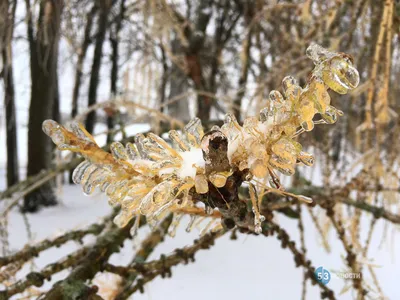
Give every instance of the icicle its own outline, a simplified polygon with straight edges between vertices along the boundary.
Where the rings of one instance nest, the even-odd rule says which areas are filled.
[[[114,222],[118,227],[122,228],[126,226],[132,218],[133,216],[132,212],[130,211],[121,210],[118,215],[114,218]]]
[[[84,127],[83,124],[80,123],[76,121],[72,121],[69,125],[72,131],[75,135],[81,139],[91,143],[96,143],[94,139],[90,134]]]
[[[145,136],[142,134],[138,134],[136,135],[135,136],[135,142],[136,148],[138,152],[140,157],[144,159],[148,158],[147,154],[144,148],[144,144]]]
[[[126,150],[128,157],[128,159],[132,160],[132,161],[140,158],[140,156],[136,146],[132,143],[127,143],[126,146]]]
[[[204,236],[207,232],[208,233],[209,230],[214,223],[215,221],[215,219],[211,219],[205,227],[201,230],[200,235],[200,236]]]
[[[314,163],[314,156],[308,153],[304,152],[300,152],[297,158],[298,158],[300,162],[307,166],[312,166]]]
[[[186,228],[186,232],[191,232],[191,231],[193,228],[194,224],[198,217],[194,215],[191,215],[190,218],[190,220]]]
[[[138,230],[140,223],[140,215],[137,215],[134,224],[131,228],[130,231],[131,236],[134,237],[137,235]]]
[[[253,184],[249,184],[249,189],[250,197],[252,204],[252,208],[254,215],[254,220],[255,232],[259,235],[262,231],[261,223],[265,220],[265,217],[261,215],[260,214],[258,204],[255,187],[254,186]]]
[[[208,215],[212,215],[214,210],[213,209],[211,206],[207,205],[205,207],[205,213]]]
[[[358,72],[351,64],[350,59],[344,59],[340,57],[334,57],[329,64],[326,65],[322,72],[322,78],[327,86],[339,94],[347,94],[348,90],[353,89],[358,86],[359,82],[359,76]]]
[[[313,203],[313,202],[312,198],[306,196],[300,195],[296,195],[296,198],[299,200],[309,204]]]
[[[188,139],[192,146],[198,147],[200,145],[202,137],[204,136],[204,133],[200,118],[193,118],[184,128],[184,129],[188,138]]]
[[[120,142],[113,142],[110,147],[111,152],[112,154],[116,159],[127,160],[129,159],[126,149]]]
[[[85,160],[78,165],[73,172],[72,177],[73,182],[76,184],[80,184],[82,180],[84,174],[87,168],[91,166],[91,163]]]
[[[180,135],[176,130],[172,130],[170,131],[169,132],[169,136],[172,141],[174,146],[179,150],[184,152],[185,151],[189,151],[190,149],[190,145],[185,141],[183,139]]]
[[[174,213],[173,219],[169,228],[168,233],[171,237],[175,237],[177,228],[184,214]]]

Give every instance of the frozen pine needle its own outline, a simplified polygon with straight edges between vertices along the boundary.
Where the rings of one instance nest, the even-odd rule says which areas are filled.
[[[61,150],[68,150],[81,154],[85,159],[75,170],[73,176],[74,182],[82,185],[85,194],[91,194],[97,187],[108,196],[110,205],[120,205],[122,209],[114,221],[118,226],[123,227],[134,217],[144,215],[155,225],[171,212],[178,212],[183,209],[197,207],[196,202],[207,198],[211,193],[210,188],[223,198],[223,192],[218,191],[228,186],[229,179],[240,173],[246,173],[250,181],[259,179],[271,184],[266,190],[293,197],[309,204],[313,200],[305,196],[288,193],[283,191],[275,171],[287,176],[294,175],[296,165],[313,166],[314,156],[303,151],[301,144],[293,139],[300,134],[312,130],[316,124],[334,124],[343,113],[330,105],[331,100],[328,91],[330,89],[340,94],[344,94],[357,87],[359,80],[358,72],[354,67],[350,57],[342,53],[331,52],[313,43],[307,50],[307,56],[314,61],[315,67],[305,87],[300,86],[295,78],[288,76],[283,79],[283,94],[277,91],[271,91],[269,95],[268,106],[262,109],[258,117],[248,117],[241,126],[233,114],[227,114],[223,127],[213,126],[213,137],[227,140],[225,165],[210,165],[209,159],[215,149],[210,149],[209,140],[204,141],[205,134],[200,119],[196,118],[189,122],[181,132],[172,129],[169,133],[171,144],[153,133],[136,135],[134,143],[129,143],[125,146],[118,142],[111,144],[111,153],[102,150],[81,124],[76,122],[70,123],[70,130],[51,120],[46,120],[43,124],[43,130]],[[261,223],[264,219],[259,210],[256,190],[251,188],[250,194],[253,205],[255,233],[261,232]],[[170,232],[173,236],[183,214],[175,214]],[[187,230],[192,228],[195,220],[193,216]],[[138,224],[137,222],[131,232],[135,234]],[[316,114],[322,117],[318,120],[314,120]]]

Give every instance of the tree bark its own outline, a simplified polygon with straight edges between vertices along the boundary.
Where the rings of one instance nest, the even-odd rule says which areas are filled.
[[[77,116],[78,112],[78,102],[83,72],[83,65],[86,57],[87,51],[91,43],[91,35],[93,24],[93,20],[95,16],[98,7],[97,8],[96,2],[88,13],[86,19],[86,24],[82,44],[78,52],[78,58],[75,73],[75,78],[73,92],[72,103],[71,118],[73,119]],[[69,173],[69,183],[73,185],[72,175],[73,171],[71,170]]]
[[[51,166],[52,150],[52,142],[42,131],[42,121],[53,117],[55,112],[54,103],[56,98],[55,96],[58,90],[57,86],[57,77],[58,47],[60,32],[61,15],[63,7],[63,0],[48,0],[40,2],[40,7],[36,35],[34,35],[30,3],[30,1],[26,0],[27,12],[27,26],[30,51],[31,91],[31,99],[29,111],[28,154],[28,165],[27,176],[32,176]],[[42,186],[25,197],[23,209],[25,211],[32,212],[37,211],[41,206],[56,205],[56,198],[53,189],[54,183],[50,182]]]
[[[188,91],[188,80],[186,76],[182,71],[176,64],[172,64],[169,78],[170,82],[169,100],[171,100],[182,95]],[[185,122],[189,120],[190,118],[187,96],[175,101],[168,105],[168,114],[172,117],[177,118]],[[180,56],[183,52],[183,50],[178,39],[174,39],[171,43],[171,47],[173,55]],[[164,69],[163,78],[165,75],[165,65],[163,65]]]
[[[242,57],[241,62],[242,60],[241,72],[238,83],[238,91],[234,100],[234,104],[233,111],[235,116],[237,120],[241,121],[241,112],[242,100],[245,95],[247,86],[248,76],[250,64],[250,52],[252,40],[254,29],[249,27],[251,23],[255,13],[255,6],[254,8],[255,3],[251,1],[245,3],[244,11],[246,28],[248,28],[247,36],[245,38],[242,42],[243,46],[242,53]]]
[[[83,72],[83,65],[86,57],[87,51],[91,43],[91,33],[93,25],[93,20],[97,10],[97,6],[95,3],[90,11],[87,15],[86,20],[86,28],[85,26],[84,36],[81,47],[78,51],[78,57],[75,74],[74,88],[73,89],[72,105],[71,118],[75,118],[78,112],[78,101],[81,84]]]
[[[15,184],[19,181],[19,170],[17,142],[16,109],[15,111],[15,96],[13,76],[12,57],[12,42],[14,25],[15,13],[17,5],[17,0],[13,1],[4,1],[1,7],[1,11],[3,14],[1,22],[2,24],[1,29],[3,34],[0,42],[2,45],[0,48],[3,61],[3,68],[2,73],[4,84],[4,103],[6,119],[6,128],[7,168],[7,186],[9,187]]]
[[[111,97],[115,97],[118,93],[117,86],[119,67],[118,61],[119,55],[119,41],[120,43],[119,35],[122,27],[122,23],[124,19],[125,9],[125,0],[120,0],[120,10],[119,14],[115,20],[115,26],[114,31],[111,24],[110,37],[110,41],[112,50],[112,54],[111,61],[112,59],[111,78],[111,85],[110,89],[111,93]],[[113,131],[114,129],[116,118],[118,118],[118,111],[111,110],[107,117],[108,134],[107,135],[107,145],[113,141],[114,137]]]
[[[95,46],[89,86],[88,99],[88,107],[93,106],[97,101],[97,89],[99,81],[99,75],[101,64],[103,52],[103,46],[107,29],[108,21],[108,15],[112,4],[111,0],[98,0],[99,6],[98,26]],[[93,133],[94,127],[96,120],[96,111],[93,111],[88,114],[86,121],[86,128],[88,132]]]

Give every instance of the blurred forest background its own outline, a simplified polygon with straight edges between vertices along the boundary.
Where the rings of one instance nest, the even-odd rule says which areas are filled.
[[[393,0],[280,1],[268,0],[94,0],[0,0],[0,95],[3,99],[0,105],[0,204],[0,257],[0,276],[6,288],[0,299],[6,299],[22,292],[52,297],[29,287],[43,285],[43,279],[57,272],[44,269],[33,276],[18,275],[23,266],[40,252],[71,240],[80,240],[88,234],[99,236],[110,219],[104,220],[101,230],[91,228],[63,235],[64,240],[20,252],[10,249],[8,219],[11,212],[26,217],[42,208],[61,204],[60,188],[70,183],[70,171],[78,162],[73,155],[62,156],[42,130],[42,121],[52,119],[64,124],[73,119],[82,121],[102,147],[116,140],[129,140],[134,133],[148,131],[161,134],[170,129],[178,128],[197,115],[208,129],[222,122],[225,113],[233,112],[239,120],[258,113],[265,106],[270,90],[281,88],[281,81],[287,74],[298,78],[303,87],[313,66],[304,53],[310,42],[316,42],[328,49],[351,54],[361,77],[360,86],[348,95],[331,94],[333,104],[345,113],[334,126],[319,126],[311,133],[300,136],[301,141],[316,155],[316,167],[298,169],[293,179],[284,181],[291,190],[312,197],[318,203],[316,207],[295,205],[276,213],[297,221],[295,229],[300,245],[293,254],[307,255],[302,217],[306,212],[314,231],[318,232],[308,241],[330,251],[332,238],[342,244],[343,265],[354,272],[363,272],[362,280],[348,280],[343,289],[333,290],[338,298],[341,291],[356,299],[381,299],[388,297],[367,254],[375,231],[379,235],[377,245],[390,238],[390,233],[400,224],[399,205],[400,148],[399,129],[400,97],[400,2]],[[144,275],[138,285],[136,276],[116,283],[115,294],[103,299],[125,299],[152,279]],[[59,271],[72,268],[72,274],[80,266],[79,258],[87,254],[77,251],[73,260],[59,262]],[[305,281],[312,281],[307,260],[296,264],[304,267],[303,299],[307,299]],[[147,237],[153,248],[162,238]],[[280,235],[283,244],[289,238],[284,230]],[[107,241],[97,240],[94,245],[102,245],[108,249]],[[105,262],[115,250],[110,250],[102,258]],[[321,287],[324,296],[335,296]],[[118,243],[124,242],[125,236],[112,241]],[[380,231],[376,230],[378,222],[384,222]],[[99,269],[84,280],[92,280]],[[97,291],[86,291],[89,298]],[[326,205],[332,198],[336,205]]]

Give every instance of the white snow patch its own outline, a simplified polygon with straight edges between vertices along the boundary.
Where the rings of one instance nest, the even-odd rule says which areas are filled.
[[[199,148],[191,148],[191,150],[190,151],[182,152],[179,153],[182,158],[182,165],[180,169],[178,171],[178,176],[183,179],[187,177],[190,177],[194,179],[197,170],[196,167],[199,167],[204,168],[205,166],[205,162],[203,158],[202,150]]]

